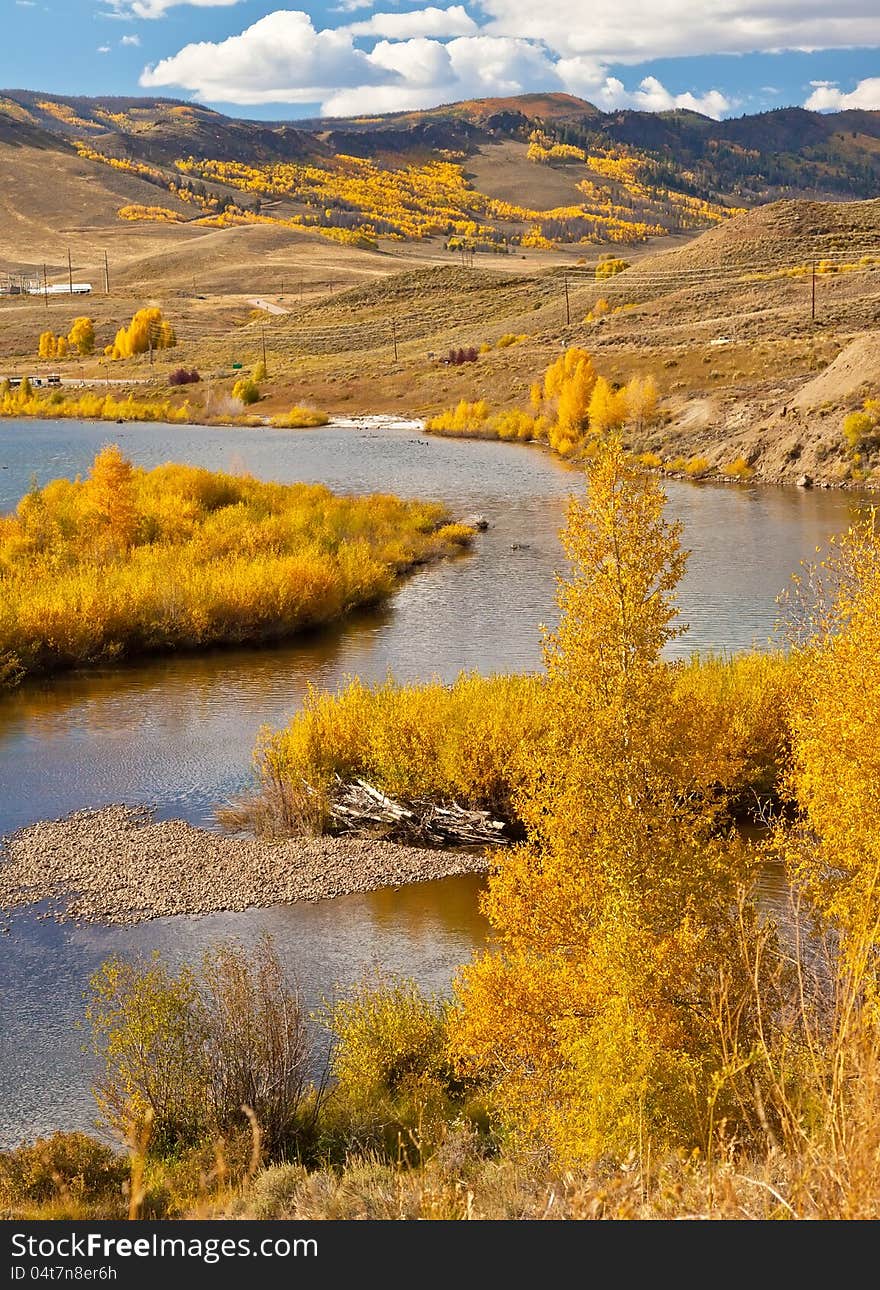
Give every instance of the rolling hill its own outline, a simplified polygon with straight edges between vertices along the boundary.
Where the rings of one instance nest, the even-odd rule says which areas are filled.
[[[639,182],[658,194],[678,193],[729,206],[746,206],[790,196],[871,197],[880,189],[880,112],[854,111],[826,114],[791,108],[719,121],[685,110],[660,113],[625,111],[604,113],[591,104],[567,94],[536,94],[463,102],[425,110],[366,117],[270,122],[236,120],[195,104],[164,98],[69,97],[31,91],[0,90],[0,146],[21,138],[89,148],[103,155],[171,167],[180,159],[219,160],[259,167],[292,163],[330,164],[339,154],[371,160],[392,168],[448,154],[479,173],[480,161],[505,144],[527,145],[537,138],[551,154],[544,162],[563,175],[566,195],[576,203],[582,200],[573,182],[591,169],[575,153],[628,159]],[[537,165],[521,174],[520,204],[541,209]]]

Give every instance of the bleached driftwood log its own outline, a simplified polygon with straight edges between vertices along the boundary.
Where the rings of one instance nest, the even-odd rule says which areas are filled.
[[[454,802],[441,805],[427,800],[414,801],[405,805],[389,797],[361,778],[348,783],[338,779],[330,806],[330,814],[337,832],[344,833],[382,832],[385,836],[440,845],[506,845],[509,839],[505,822],[493,819],[488,811],[466,809]]]

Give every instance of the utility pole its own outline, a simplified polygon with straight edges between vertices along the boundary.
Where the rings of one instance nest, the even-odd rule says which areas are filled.
[[[811,319],[815,322],[816,314],[816,263],[814,259],[812,263],[811,286]]]
[[[564,286],[566,310],[566,325],[570,325],[571,319],[570,308],[569,291],[568,280],[566,276],[564,279]]]
[[[268,376],[267,365],[266,340],[265,337],[265,326],[261,326],[262,354],[262,358],[263,368]]]
[[[73,282],[72,265],[70,248],[68,247],[67,251],[69,280],[69,293],[72,298],[73,295]]]
[[[110,283],[109,266],[108,255],[105,249],[104,254],[105,289],[105,294],[110,295]]]
[[[44,262],[43,269],[43,278],[44,302],[47,309],[48,309],[48,286],[47,267]]]
[[[398,360],[398,350],[396,326],[396,319],[392,318],[392,334],[394,354],[394,359],[396,363]]]

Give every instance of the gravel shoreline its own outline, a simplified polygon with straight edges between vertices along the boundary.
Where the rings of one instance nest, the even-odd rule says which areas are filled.
[[[149,809],[116,805],[94,810],[81,810],[59,820],[36,823],[6,838],[0,857],[0,910],[11,912],[49,899],[57,904],[48,916],[63,921],[95,922],[128,925],[160,917],[204,914],[331,898],[335,896],[488,871],[491,863],[484,855],[415,848],[372,839],[327,837],[286,839],[277,841],[225,836],[178,820],[156,821]]]

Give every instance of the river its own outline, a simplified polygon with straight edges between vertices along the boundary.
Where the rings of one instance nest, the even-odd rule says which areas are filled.
[[[252,749],[261,726],[283,724],[298,709],[308,684],[333,689],[355,674],[370,679],[451,679],[460,671],[534,670],[540,667],[540,625],[554,619],[554,575],[563,565],[558,536],[567,495],[580,487],[580,475],[539,450],[497,443],[429,438],[410,425],[364,420],[307,431],[3,421],[0,425],[0,511],[10,510],[32,483],[85,472],[100,446],[114,440],[137,465],[174,460],[281,481],[316,481],[342,492],[382,491],[444,500],[458,518],[480,512],[490,524],[470,555],[421,571],[404,583],[388,605],[291,645],[164,658],[71,674],[0,697],[0,835],[33,821],[112,802],[150,803],[159,815],[211,825],[215,808],[248,785]],[[36,910],[7,919],[0,943],[0,1148],[60,1127],[91,1129],[94,1117],[84,1031],[77,1029],[89,976],[108,954],[146,954],[158,948],[172,961],[192,960],[221,937],[249,942],[268,929],[310,1008],[374,968],[411,975],[429,989],[446,990],[455,969],[485,940],[486,928],[477,908],[478,879],[456,880],[305,905],[194,919],[158,920],[130,929],[57,925]],[[679,599],[688,630],[670,653],[765,647],[774,629],[776,597],[800,562],[856,518],[862,506],[854,494],[786,488],[718,487],[669,481],[670,513],[683,521],[685,545],[693,551]]]

